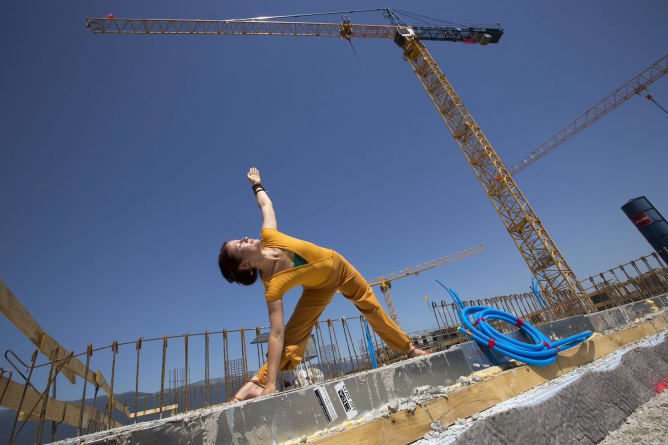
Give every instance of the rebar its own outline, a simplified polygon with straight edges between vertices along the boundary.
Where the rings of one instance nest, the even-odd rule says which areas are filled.
[[[45,395],[42,405],[35,434],[34,444],[41,445],[42,441],[43,428],[48,402],[48,395],[53,374],[54,370],[55,361],[58,356],[58,350],[57,346],[53,351],[52,349],[50,356],[51,360],[51,364],[48,375],[47,380],[46,386],[44,391]],[[29,416],[26,416],[26,419],[29,419]]]
[[[227,331],[223,328],[223,350],[224,362],[225,384],[225,399],[231,399],[230,391],[231,393],[230,368],[228,347],[228,338]]]
[[[205,331],[205,380],[204,384],[205,390],[205,394],[203,398],[203,402],[206,406],[210,406],[209,387],[210,383],[209,366],[209,336],[207,331]]]
[[[161,420],[163,416],[163,412],[164,400],[163,402],[164,390],[165,369],[166,363],[166,354],[168,343],[166,336],[163,336],[162,354],[161,369],[160,397],[160,406],[159,417]]]
[[[142,344],[142,338],[140,337],[136,342],[136,370],[135,383],[134,406],[134,423],[138,422],[137,421],[137,402],[139,382],[140,357],[140,353]]]
[[[38,350],[34,351],[31,358],[31,363],[29,367],[23,363],[17,355],[11,350],[7,350],[5,353],[5,358],[24,379],[25,383],[16,413],[12,428],[9,437],[9,444],[11,445],[15,438],[14,433],[25,397],[27,390],[30,385],[30,381],[34,367],[38,352]],[[27,377],[19,370],[17,368],[9,358],[7,354],[11,353],[24,366],[29,369]]]
[[[184,388],[183,392],[184,396],[184,412],[188,411],[189,402],[188,400],[189,396],[188,389],[188,334],[186,333],[182,336],[184,336],[184,351],[185,355],[184,380]]]
[[[86,390],[88,379],[87,379],[89,371],[90,358],[92,355],[92,344],[88,343],[86,352],[85,375],[86,376],[83,380],[83,388],[81,401],[80,408],[79,420],[77,430],[77,436],[81,436],[82,432],[82,427],[84,410],[85,402]]]

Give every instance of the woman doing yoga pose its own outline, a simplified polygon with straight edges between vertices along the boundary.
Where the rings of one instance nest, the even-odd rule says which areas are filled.
[[[293,369],[300,363],[314,324],[335,293],[339,291],[354,304],[389,347],[412,356],[428,354],[413,346],[408,336],[386,314],[378,302],[372,290],[361,274],[336,251],[288,236],[278,231],[272,203],[261,184],[259,170],[251,168],[246,176],[253,187],[263,218],[260,240],[246,237],[225,242],[220,249],[219,266],[222,274],[228,282],[235,282],[246,285],[252,285],[259,276],[264,286],[270,324],[270,333],[268,343],[267,361],[247,383],[234,396],[234,400],[242,400],[276,392],[275,382],[278,370]],[[303,286],[303,292],[288,323],[284,326],[282,295],[297,284]]]

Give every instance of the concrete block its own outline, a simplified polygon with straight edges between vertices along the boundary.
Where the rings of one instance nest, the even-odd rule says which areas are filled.
[[[620,326],[628,322],[628,316],[621,308],[617,307],[592,314],[586,316],[589,320],[595,331],[600,333],[618,326]]]
[[[651,303],[647,300],[641,301],[627,304],[621,307],[626,313],[629,317],[631,321],[632,320],[639,317],[642,317],[650,313],[654,312],[656,307],[652,299]]]
[[[584,331],[592,331],[595,329],[589,319],[583,315],[579,315],[541,324],[535,327],[553,341],[565,338]]]
[[[663,308],[667,306],[668,306],[668,294],[664,294],[659,296],[651,298],[659,308]]]

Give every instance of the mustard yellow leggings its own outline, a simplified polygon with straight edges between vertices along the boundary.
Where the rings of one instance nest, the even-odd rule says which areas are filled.
[[[314,325],[338,289],[347,298],[351,300],[368,321],[374,330],[391,349],[407,353],[412,345],[407,334],[401,330],[395,322],[389,318],[380,305],[371,288],[359,272],[338,253],[334,251],[332,274],[327,282],[316,288],[305,288],[285,328],[284,335],[284,346],[278,370],[287,370],[294,369],[301,361]],[[268,370],[266,362],[251,379],[265,385]]]

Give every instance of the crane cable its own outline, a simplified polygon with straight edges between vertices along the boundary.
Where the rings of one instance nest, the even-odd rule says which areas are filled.
[[[654,99],[652,95],[648,94],[647,93],[646,98],[651,101],[660,108],[663,112],[668,114],[668,110],[667,110],[662,106]]]
[[[440,281],[436,280],[450,295],[456,304],[459,320],[466,329],[459,326],[458,330],[472,338],[480,345],[519,361],[532,365],[548,365],[554,362],[558,353],[577,345],[584,341],[592,335],[592,331],[587,331],[553,342],[529,322],[509,313],[497,309],[484,306],[464,306],[458,295],[454,290],[447,287]],[[516,326],[525,334],[529,336],[534,343],[532,344],[516,340],[501,333],[491,326],[489,322],[494,319],[503,321]]]

